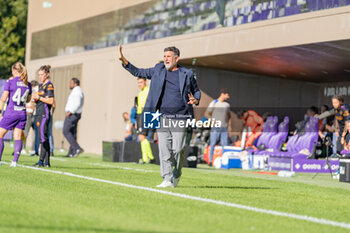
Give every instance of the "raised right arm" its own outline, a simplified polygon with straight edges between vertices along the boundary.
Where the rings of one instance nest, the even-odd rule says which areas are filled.
[[[144,78],[151,79],[154,73],[154,68],[142,69],[136,67],[129,62],[124,56],[122,51],[122,47],[120,44],[118,47],[119,56],[119,60],[122,62],[122,66],[134,76],[136,77],[140,77]]]

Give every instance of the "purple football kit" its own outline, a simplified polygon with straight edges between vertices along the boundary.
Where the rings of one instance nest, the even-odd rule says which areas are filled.
[[[14,78],[6,82],[4,87],[4,91],[9,91],[9,101],[4,114],[3,118],[0,122],[0,127],[5,129],[10,130],[17,128],[24,130],[26,121],[26,110],[25,105],[28,97],[32,92],[31,84],[26,85],[21,81],[19,77]]]
[[[16,128],[24,130],[26,123],[26,110],[25,105],[27,101],[28,96],[32,94],[31,84],[25,85],[19,77],[12,78],[14,79],[9,80],[5,83],[4,90],[9,92],[8,104],[5,111],[4,115],[0,122],[0,128],[8,130],[12,130]],[[14,157],[13,161],[17,163],[22,147],[22,140],[15,140],[15,144]],[[3,140],[4,139],[0,138],[0,161],[1,159],[4,146]]]

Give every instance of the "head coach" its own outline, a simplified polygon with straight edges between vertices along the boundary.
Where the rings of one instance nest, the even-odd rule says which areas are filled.
[[[150,88],[144,109],[144,111],[154,112],[159,111],[162,116],[172,118],[173,121],[181,120],[179,116],[188,116],[193,117],[193,109],[192,105],[198,105],[201,95],[192,71],[178,65],[180,54],[179,49],[175,47],[168,47],[164,49],[163,62],[155,65],[154,67],[145,69],[138,68],[133,65],[124,57],[121,44],[118,48],[119,54],[119,59],[122,62],[122,66],[134,76],[146,78],[151,80]],[[186,127],[161,127],[161,129],[157,129],[158,137],[161,174],[163,181],[158,187],[164,188],[169,187],[176,187],[181,177],[181,172],[184,160],[184,150],[186,138]]]

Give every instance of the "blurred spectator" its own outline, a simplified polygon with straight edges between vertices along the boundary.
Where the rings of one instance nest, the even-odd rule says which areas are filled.
[[[130,115],[130,121],[133,125],[134,127],[136,126],[137,114],[137,100],[138,102],[137,95],[134,99],[134,104],[131,110]]]
[[[77,141],[77,131],[78,123],[81,118],[84,102],[84,95],[82,90],[80,87],[80,81],[76,78],[72,78],[70,81],[69,86],[72,91],[69,96],[65,107],[66,117],[64,121],[63,133],[70,145],[69,151],[67,157],[76,157],[80,154],[84,152],[84,150],[80,146]]]
[[[243,110],[239,112],[238,113],[238,114],[245,123],[245,127],[251,131],[249,135],[246,139],[245,148],[252,146],[253,143],[261,134],[262,129],[264,121],[262,117],[256,112],[252,110]],[[241,140],[237,141],[236,141],[234,145],[238,147],[242,146],[241,145]]]
[[[219,18],[219,23],[223,26],[224,26],[225,14],[226,4],[228,0],[216,0],[216,12]]]
[[[320,119],[319,122],[319,135],[321,139],[323,139],[328,136],[331,136],[333,131],[334,131],[332,127],[333,122],[331,117],[326,117],[328,118]],[[325,112],[329,111],[329,107],[326,105],[322,105],[321,108],[321,114]]]
[[[295,124],[296,130],[294,133],[294,134],[298,134],[300,136],[304,134],[305,132],[305,127],[306,123],[311,119],[309,118],[316,116],[316,115],[318,111],[317,107],[313,106],[312,105],[309,109],[308,107],[306,114],[304,116],[304,120],[300,121]]]
[[[230,104],[226,102],[230,97],[228,90],[224,89],[221,89],[219,97],[210,103],[205,114],[208,119],[215,119],[215,121],[221,121],[221,128],[212,128],[210,134],[210,142],[209,161],[210,161],[209,165],[212,166],[212,162],[215,145],[220,141],[222,146],[227,146],[229,138],[228,137],[228,130],[231,119],[230,108]]]
[[[344,144],[342,145],[344,146],[343,150],[339,153],[345,157],[350,157],[350,121],[346,121],[345,126],[345,130],[347,131],[347,135],[345,137]]]
[[[144,128],[143,125],[143,119],[142,115],[144,107],[145,106],[149,91],[149,86],[148,88],[146,78],[138,78],[137,80],[137,84],[140,91],[137,98],[137,120],[136,124],[137,124],[138,139],[140,140],[142,154],[142,158],[138,161],[141,163],[150,163],[153,159],[154,161],[153,153],[151,149],[150,143],[147,138],[147,136],[149,132],[149,130]]]
[[[35,133],[35,137],[33,147],[33,151],[35,148],[35,154],[38,155],[39,139],[37,133],[35,129],[34,118],[35,104],[33,101],[29,101],[26,105],[26,113],[27,119],[25,128],[24,133],[24,137],[23,148],[21,154],[27,154],[26,148],[26,144],[29,132],[30,132],[30,128],[34,128],[33,129]],[[37,81],[33,80],[34,81],[31,81],[32,88],[32,92],[37,92],[39,83]]]
[[[138,102],[137,95],[134,99],[134,105],[131,109],[130,114],[130,121],[132,125],[132,139],[133,141],[137,140],[137,131],[136,127],[137,115],[137,100]]]
[[[125,111],[122,115],[123,118],[126,125],[125,129],[124,140],[127,141],[132,141],[133,137],[132,139],[132,131],[133,125],[130,120],[130,114],[126,112]]]
[[[333,109],[325,112],[319,115],[318,117],[319,119],[323,119],[333,115],[335,115],[335,128],[334,126],[335,132],[333,140],[335,142],[333,143],[336,148],[336,153],[338,153],[343,150],[343,145],[345,142],[345,137],[347,133],[347,131],[345,127],[345,122],[349,120],[350,120],[349,107],[347,104],[344,104],[344,98],[340,95],[335,95],[332,97],[332,101]]]

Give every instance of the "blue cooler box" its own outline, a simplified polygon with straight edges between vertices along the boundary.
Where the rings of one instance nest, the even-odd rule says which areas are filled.
[[[226,146],[225,148],[224,146],[223,153],[221,163],[221,168],[225,169],[236,168],[242,168],[242,164],[238,154],[243,150],[239,147]]]

